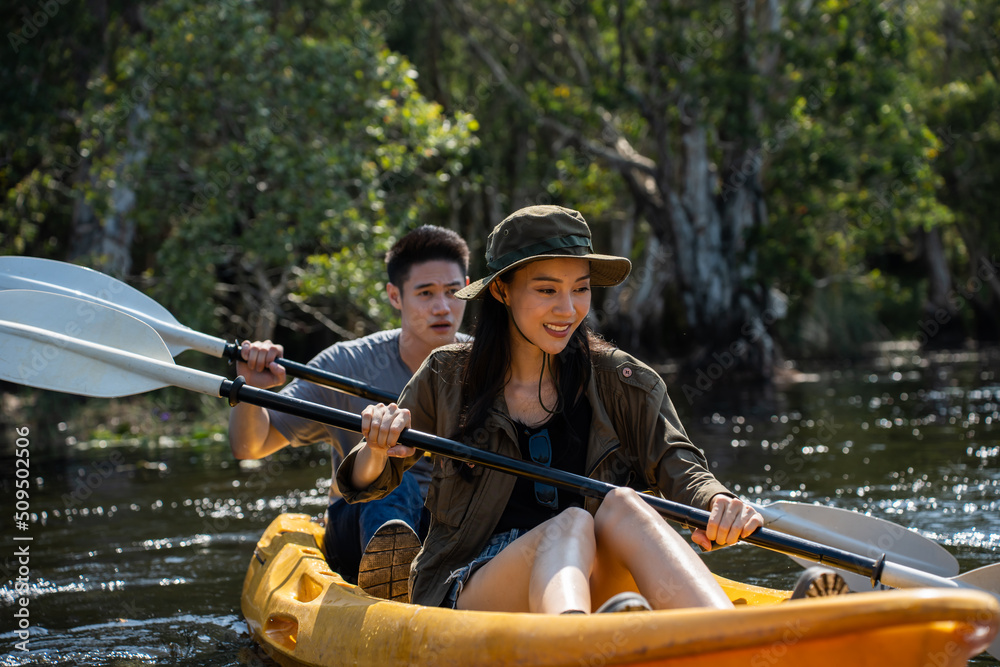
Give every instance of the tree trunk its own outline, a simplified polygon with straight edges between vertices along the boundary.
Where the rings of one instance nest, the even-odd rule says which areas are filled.
[[[690,372],[714,381],[738,371],[750,378],[770,378],[778,351],[768,330],[779,310],[769,307],[767,287],[753,282],[757,274],[755,254],[745,247],[748,231],[767,222],[761,183],[760,128],[764,127],[759,81],[769,81],[778,61],[777,41],[769,39],[780,30],[780,5],[777,0],[738,5],[735,12],[737,34],[725,37],[733,40],[732,65],[747,82],[736,93],[727,95],[726,129],[709,125],[709,114],[699,111],[701,93],[679,88],[671,73],[679,69],[670,49],[676,46],[657,40],[630,40],[623,31],[616,62],[621,86],[646,125],[641,132],[631,132],[616,107],[599,102],[603,95],[593,94],[587,123],[538,106],[520,82],[524,73],[505,66],[503,53],[495,49],[496,36],[468,3],[457,0],[445,3],[470,51],[485,63],[493,80],[543,131],[535,138],[556,148],[568,145],[618,171],[628,185],[635,202],[635,216],[648,221],[652,231],[645,258],[624,287],[610,294],[621,296],[619,317],[607,319],[610,333],[628,347],[637,347],[643,331],[663,342],[664,325],[682,328],[696,343]],[[525,163],[523,152],[512,149],[507,161],[512,207],[525,203],[512,166]],[[672,322],[664,323],[665,292],[673,286],[680,300],[680,315]],[[592,86],[587,63],[574,66],[575,84],[586,90]],[[619,230],[620,254],[628,254],[635,222]],[[610,72],[616,66],[592,48],[594,71]],[[561,79],[538,64],[538,78],[551,87]],[[626,81],[623,68],[627,58],[637,71]],[[523,53],[531,54],[528,45],[504,34]],[[514,146],[526,151],[525,135],[514,139]],[[590,34],[580,34],[582,54]],[[568,42],[567,36],[559,32],[559,45]],[[532,62],[545,63],[537,52]],[[487,38],[480,39],[478,29],[483,28]],[[566,48],[570,57],[574,55],[572,43]],[[662,10],[650,8],[650,18]]]
[[[649,323],[663,322],[665,308],[665,293],[668,286],[673,280],[672,258],[669,247],[665,246],[655,236],[650,235],[645,244],[645,250],[641,259],[634,264],[629,280],[625,283],[610,290],[601,304],[594,304],[593,317],[599,331],[616,341],[618,345],[630,351],[649,349],[660,351],[661,342],[644,337],[642,333],[650,331]],[[611,254],[628,257],[632,256],[636,235],[636,214],[630,214],[619,223],[615,223],[610,246]]]
[[[759,288],[747,288],[756,273],[755,256],[745,248],[745,236],[750,229],[765,222],[766,213],[759,184],[759,169],[734,165],[729,179],[720,194],[708,156],[705,127],[694,123],[683,135],[683,179],[679,192],[667,195],[661,215],[651,216],[653,226],[662,242],[675,244],[675,271],[682,298],[687,327],[695,344],[687,369],[689,376],[711,379],[710,386],[724,374],[738,372],[749,377],[767,378],[771,376],[776,357],[775,344],[767,328],[778,316],[769,310],[766,294]],[[661,190],[669,192],[670,182],[661,185]]]
[[[678,275],[691,334],[698,345],[688,364],[688,376],[697,380],[701,391],[735,372],[752,379],[770,379],[779,354],[768,328],[784,311],[770,302],[767,288],[754,282],[757,272],[755,252],[745,246],[749,231],[766,224],[767,214],[761,182],[763,155],[758,134],[765,113],[748,85],[743,99],[733,98],[729,114],[743,122],[728,136],[720,137],[720,143],[730,147],[723,152],[719,183],[709,157],[706,127],[697,116],[691,119],[682,134],[682,162],[679,193],[665,197],[668,219],[676,245]],[[772,74],[778,60],[777,46],[765,47],[758,55],[753,47],[779,31],[781,9],[776,0],[768,0],[755,8],[742,4],[737,7],[736,67],[748,77],[766,79]],[[669,193],[670,181],[661,181],[661,190]]]
[[[1000,341],[1000,307],[1000,262],[995,255],[986,256],[987,244],[983,242],[973,228],[960,220],[955,226],[961,236],[969,258],[969,277],[952,291],[951,296],[960,307],[971,303],[976,321],[975,338],[980,341]]]
[[[69,258],[84,260],[93,268],[118,276],[128,276],[132,266],[131,250],[136,231],[135,223],[130,214],[135,205],[135,191],[128,182],[127,172],[134,164],[146,160],[147,148],[136,138],[135,131],[136,124],[148,115],[144,105],[137,105],[128,116],[126,133],[129,149],[125,152],[123,161],[115,167],[115,187],[111,190],[107,213],[103,220],[98,218],[93,208],[82,198],[78,199],[73,213],[73,229]],[[81,165],[81,178],[89,178],[87,161]]]
[[[953,300],[954,292],[949,267],[945,254],[941,231],[938,226],[928,231],[922,229],[918,230],[918,236],[922,242],[923,256],[927,269],[928,284],[927,299],[923,307],[924,320],[919,325],[924,334],[920,339],[925,347],[942,349],[959,346],[964,342],[965,334]]]

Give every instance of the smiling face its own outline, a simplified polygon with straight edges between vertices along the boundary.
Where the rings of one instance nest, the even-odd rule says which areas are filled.
[[[587,260],[569,257],[532,261],[515,271],[510,283],[495,281],[489,286],[495,298],[509,305],[517,328],[512,330],[512,340],[518,340],[517,329],[539,349],[551,355],[559,354],[566,346],[572,334],[580,325],[589,312],[591,303],[590,265]]]
[[[436,347],[454,342],[465,311],[466,302],[456,298],[454,294],[467,284],[467,279],[461,267],[455,262],[444,260],[433,260],[412,265],[401,287],[389,283],[387,289],[390,302],[400,313],[404,335],[407,344],[426,349],[424,356]]]

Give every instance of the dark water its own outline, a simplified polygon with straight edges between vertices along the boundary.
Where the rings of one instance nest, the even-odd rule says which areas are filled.
[[[29,529],[19,530],[7,508],[14,507],[15,462],[3,463],[3,553],[0,559],[0,665],[270,665],[249,639],[239,609],[240,588],[256,539],[274,516],[286,510],[321,515],[326,503],[330,464],[323,448],[287,450],[268,461],[238,466],[222,438],[181,445],[149,433],[146,440],[112,445],[96,442],[68,447],[66,459],[57,465],[32,462]],[[1000,359],[994,352],[925,356],[890,352],[857,367],[802,368],[806,381],[779,390],[739,389],[696,396],[690,404],[679,387],[671,391],[693,438],[708,451],[720,479],[750,499],[818,502],[863,511],[905,525],[942,544],[958,557],[963,571],[1000,561]],[[783,556],[742,544],[705,557],[711,567],[722,574],[769,586],[790,588],[801,569]],[[30,554],[30,640],[19,651],[14,614],[17,609],[15,550],[27,544]],[[994,665],[998,662],[982,656],[973,664]]]

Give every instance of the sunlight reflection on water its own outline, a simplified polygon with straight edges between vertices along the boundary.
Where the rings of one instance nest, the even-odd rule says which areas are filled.
[[[255,542],[274,515],[290,511],[323,514],[330,484],[328,453],[321,447],[286,450],[264,462],[236,465],[225,443],[214,436],[196,446],[151,436],[115,447],[84,444],[66,449],[66,459],[39,468],[32,504],[35,544],[32,588],[33,652],[12,654],[13,634],[0,634],[0,666],[161,664],[233,666],[261,661],[239,613],[240,588]],[[947,547],[967,570],[995,562],[1000,548],[1000,388],[996,381],[997,359],[969,353],[919,356],[911,352],[885,355],[855,369],[848,364],[803,369],[802,382],[767,391],[747,389],[743,395],[702,397],[691,406],[677,388],[670,390],[693,441],[705,449],[720,480],[757,503],[792,500],[857,510],[903,525]],[[788,588],[801,570],[787,558],[745,544],[705,556],[719,573],[759,584]],[[120,451],[125,463],[81,492],[80,482],[115,451]],[[16,592],[7,574],[0,580],[0,604],[12,605]],[[999,664],[983,657],[976,664]]]

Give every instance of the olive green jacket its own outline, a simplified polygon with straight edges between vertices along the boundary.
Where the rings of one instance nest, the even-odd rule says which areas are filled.
[[[665,383],[655,371],[621,350],[595,352],[591,378],[585,392],[593,409],[586,459],[586,475],[601,481],[642,490],[657,489],[665,498],[704,509],[716,494],[733,495],[709,472],[704,453],[690,442],[667,395]],[[490,538],[512,492],[515,477],[477,465],[459,474],[466,464],[435,455],[431,483],[426,502],[431,518],[428,536],[411,569],[411,601],[438,607],[447,595],[449,574],[477,557]],[[461,370],[468,347],[458,344],[438,348],[424,363],[404,389],[398,404],[410,410],[413,430],[445,436],[456,434],[460,408]],[[380,476],[365,490],[354,490],[350,483],[351,471],[363,441],[350,452],[338,469],[337,484],[348,503],[382,498],[399,484],[402,473],[420,457],[391,458]],[[520,458],[515,429],[501,392],[494,403],[488,423],[469,444],[514,458]],[[600,501],[587,499],[587,510],[595,513]]]

